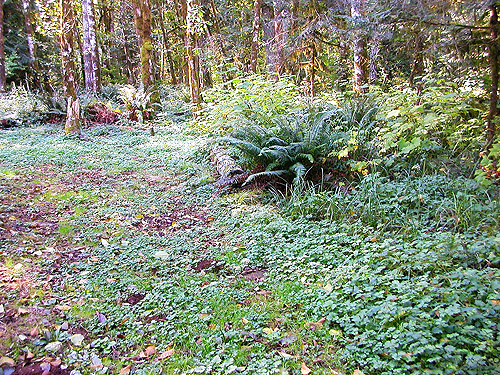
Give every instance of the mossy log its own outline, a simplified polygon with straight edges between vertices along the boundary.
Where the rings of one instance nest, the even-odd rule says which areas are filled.
[[[248,175],[237,163],[228,153],[224,147],[218,146],[213,149],[211,153],[211,159],[216,168],[217,173],[220,177],[218,181],[215,184],[216,186],[221,187],[240,185],[245,181]]]

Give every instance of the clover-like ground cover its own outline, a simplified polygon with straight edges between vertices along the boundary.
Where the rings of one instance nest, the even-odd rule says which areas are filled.
[[[394,217],[407,215],[404,204],[411,192],[402,198],[389,196],[394,185],[382,184],[387,198],[375,213],[383,224],[384,211],[394,216],[384,226],[357,214],[364,204],[350,205],[357,195],[335,197],[335,204],[346,207],[344,214],[316,220],[264,202],[260,193],[248,190],[222,196],[215,190],[204,147],[206,140],[183,132],[179,127],[160,127],[154,137],[139,129],[109,126],[86,129],[84,139],[65,137],[55,127],[24,128],[2,131],[0,138],[0,284],[0,348],[3,372],[59,373],[168,374],[182,373],[245,374],[499,374],[498,324],[500,308],[498,206],[493,201],[481,215],[491,219],[480,223],[471,222],[468,230],[454,230],[444,209],[440,215],[423,215],[423,211],[446,197],[431,194],[416,198],[423,204],[413,205],[411,214],[427,222],[406,228]],[[312,200],[299,203],[307,208],[319,203]]]

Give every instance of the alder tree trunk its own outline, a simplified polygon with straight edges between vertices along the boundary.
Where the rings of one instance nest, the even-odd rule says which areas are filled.
[[[166,55],[167,63],[172,85],[177,85],[177,80],[174,66],[173,59],[170,49],[170,43],[165,27],[164,19],[163,14],[164,9],[163,4],[158,7],[158,20],[162,34],[164,48],[164,52]]]
[[[0,92],[5,92],[6,90],[6,65],[5,61],[4,42],[4,38],[3,21],[4,17],[3,10],[3,0],[0,0]]]
[[[369,67],[369,84],[374,86],[377,82],[378,78],[378,63],[380,48],[380,44],[378,40],[372,40],[372,45],[370,46]]]
[[[269,72],[274,72],[274,53],[273,49],[274,37],[274,17],[273,8],[264,2],[261,7],[261,25],[262,31],[263,45],[265,53],[266,65]],[[267,22],[263,22],[264,19]]]
[[[74,50],[74,5],[72,0],[60,0],[60,38],[61,62],[63,77],[63,85],[64,93],[67,99],[67,110],[65,128],[65,133],[80,133],[80,109],[79,100],[76,93],[76,80],[75,73]]]
[[[412,68],[410,74],[409,80],[411,87],[415,88],[419,96],[422,92],[422,82],[421,77],[424,72],[424,63],[423,56],[424,44],[421,33],[417,32],[414,43],[413,59]]]
[[[489,27],[491,40],[488,48],[491,80],[490,103],[486,129],[486,151],[489,151],[494,142],[496,133],[496,124],[498,113],[498,94],[499,72],[499,49],[498,34],[499,29],[498,10],[497,5],[494,4],[489,7],[490,15]]]
[[[288,41],[290,21],[291,17],[290,12],[291,11],[289,2],[286,0],[273,0],[274,18],[274,69],[278,77],[284,73],[286,56],[286,46]]]
[[[95,17],[93,0],[82,0],[82,12],[83,20],[82,24],[83,34],[83,52],[84,67],[85,85],[87,92],[97,93],[100,89],[100,73],[99,58],[96,34],[95,25]]]
[[[367,42],[362,30],[362,26],[365,16],[364,12],[365,0],[351,0],[351,15],[354,25],[353,48],[353,89],[355,93],[360,94],[367,92],[365,87],[368,80],[368,63]]]
[[[134,17],[136,29],[139,38],[139,42],[141,66],[141,80],[145,90],[152,85],[153,76],[152,53],[153,47],[152,43],[151,14],[151,7],[150,0],[132,0],[134,11]]]
[[[37,88],[41,88],[41,85],[39,77],[39,70],[38,63],[36,55],[36,46],[34,36],[33,26],[32,21],[32,9],[33,5],[31,0],[22,0],[23,12],[25,24],[27,41],[28,46],[28,50],[30,58],[29,64],[33,78],[33,82]]]
[[[254,0],[254,17],[252,29],[251,55],[250,60],[250,68],[251,72],[256,73],[257,71],[258,54],[259,48],[259,38],[261,26],[261,18],[262,0]]]
[[[197,41],[197,27],[199,4],[198,0],[183,0],[182,3],[183,12],[185,16],[186,30],[185,39],[186,57],[187,73],[188,83],[190,90],[190,94],[191,100],[195,108],[194,111],[195,116],[200,107],[201,99],[201,85],[199,73],[199,57],[196,51]]]

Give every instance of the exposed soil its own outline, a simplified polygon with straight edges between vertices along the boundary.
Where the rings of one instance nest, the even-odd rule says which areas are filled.
[[[131,294],[125,301],[132,306],[137,304],[145,298],[145,294],[135,293],[133,294]]]
[[[265,279],[266,270],[265,269],[255,268],[250,268],[246,267],[248,268],[243,269],[241,273],[242,277],[248,280],[256,281],[261,281]]]
[[[69,375],[71,370],[72,369],[62,369],[59,367],[50,365],[44,368],[51,368],[47,371],[42,369],[41,364],[29,364],[31,365],[21,366],[17,367],[13,375]]]

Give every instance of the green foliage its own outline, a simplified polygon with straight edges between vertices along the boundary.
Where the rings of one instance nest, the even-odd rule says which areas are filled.
[[[142,123],[145,120],[150,118],[153,112],[151,105],[151,98],[154,92],[153,88],[145,90],[143,87],[138,88],[138,89],[131,85],[126,85],[118,88],[119,96],[125,106],[125,108],[129,113],[129,119],[132,120],[137,121]]]
[[[53,108],[50,103],[46,102],[45,98],[39,96],[27,90],[23,87],[14,87],[9,92],[0,96],[0,120],[5,121],[10,126],[15,126],[38,125],[43,121],[47,120]]]
[[[482,186],[489,187],[500,182],[500,168],[499,164],[500,158],[500,140],[497,140],[490,149],[488,153],[484,152],[480,154],[481,158],[481,169],[476,170],[476,179]]]
[[[494,233],[500,229],[498,214],[500,207],[497,197],[493,198],[473,180],[462,178],[452,179],[442,175],[404,178],[394,181],[374,173],[364,177],[358,185],[349,187],[338,185],[336,189],[322,191],[311,184],[305,189],[295,189],[286,197],[274,192],[274,198],[288,215],[295,218],[304,217],[314,220],[325,220],[351,222],[359,221],[368,226],[385,231],[413,232],[421,230],[434,231],[473,232],[477,231]]]
[[[384,123],[380,128],[379,134],[381,151],[387,155],[393,155],[388,166],[393,168],[397,165],[403,168],[410,168],[416,165],[425,166],[431,172],[440,168],[439,163],[432,164],[440,155],[449,158],[462,158],[470,163],[465,166],[471,167],[473,155],[480,148],[484,138],[483,131],[483,115],[485,111],[484,103],[480,101],[485,92],[471,85],[464,85],[459,87],[454,83],[439,81],[426,82],[426,87],[421,95],[411,88],[404,86],[396,86],[387,93],[379,93],[381,105],[381,113]]]
[[[259,111],[263,113],[274,113],[280,115],[292,110],[306,106],[300,100],[298,87],[285,77],[275,82],[264,76],[256,75],[243,78],[237,78],[208,90],[203,93],[204,104],[201,119],[198,119],[191,125],[203,133],[209,132],[218,135],[225,135],[238,128],[241,120],[249,111]]]
[[[377,192],[371,191],[378,180],[370,176],[363,186],[347,194],[339,189],[334,198],[325,195],[304,197],[304,188],[290,201],[286,201],[282,214],[266,210],[250,211],[229,222],[238,241],[248,244],[241,256],[249,259],[250,264],[265,264],[271,277],[290,286],[282,291],[283,300],[290,306],[301,306],[306,314],[327,319],[320,336],[338,348],[343,359],[371,374],[473,374],[492,373],[499,364],[495,330],[500,318],[498,284],[500,261],[498,231],[499,202],[477,193],[477,184],[470,180],[454,181],[440,176],[411,179],[397,183],[378,181]],[[330,214],[327,220],[311,221],[317,213],[309,207],[326,202],[325,212]],[[454,223],[459,217],[467,222],[462,228]],[[461,193],[465,194],[457,205],[452,199]],[[417,225],[407,220],[428,220]],[[403,225],[414,227],[408,231]]]
[[[246,182],[262,176],[292,176],[294,185],[300,183],[314,167],[325,173],[346,174],[354,167],[359,168],[359,160],[372,160],[374,155],[371,143],[376,122],[375,117],[377,108],[366,98],[347,101],[341,108],[334,107],[324,110],[304,110],[299,112],[282,114],[257,110],[247,110],[240,120],[244,125],[240,125],[231,136],[222,138],[222,141],[230,144],[238,149],[251,168],[262,168],[266,170],[251,175]]]

